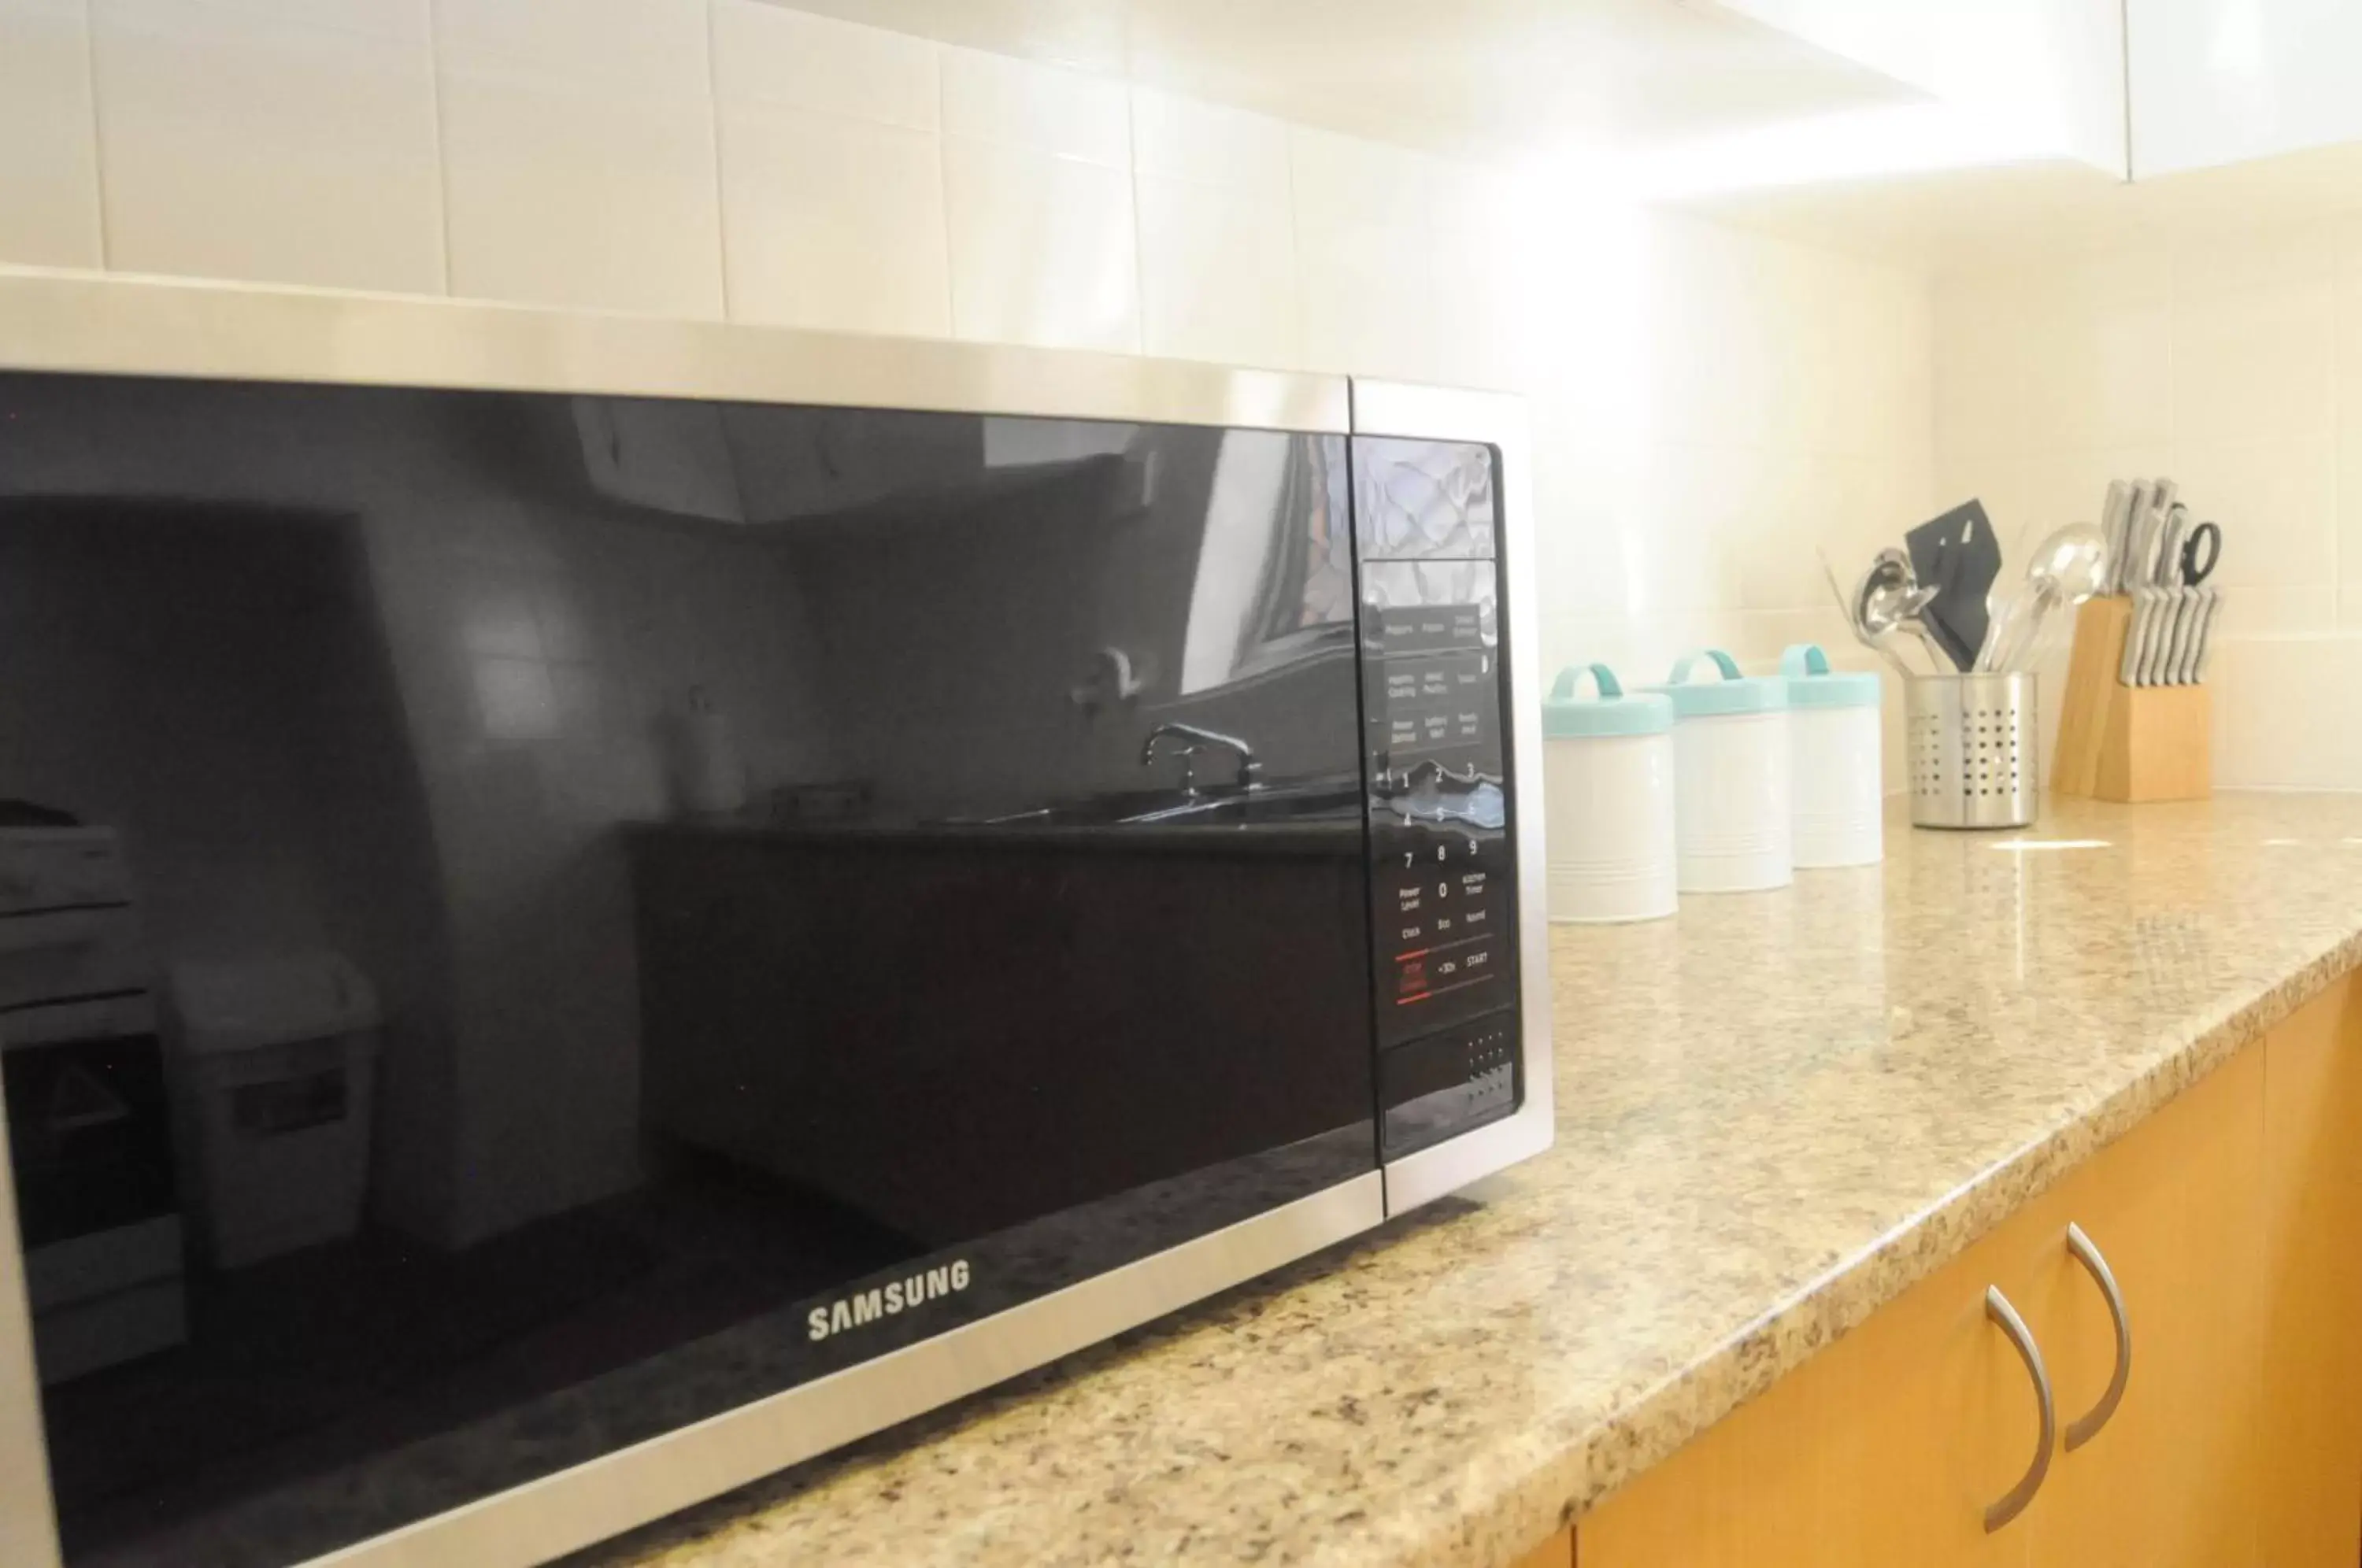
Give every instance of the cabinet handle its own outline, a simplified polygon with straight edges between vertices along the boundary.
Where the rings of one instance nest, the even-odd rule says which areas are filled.
[[[2034,1385],[2037,1399],[2040,1429],[2035,1454],[2027,1469],[2009,1493],[1986,1508],[1982,1519],[1987,1533],[1999,1530],[2017,1517],[2032,1500],[2047,1475],[2056,1436],[2055,1408],[2050,1384],[2038,1350],[2022,1318],[1997,1286],[1989,1286],[1985,1298],[1986,1316],[2003,1331],[2022,1360]]]
[[[2112,1381],[2094,1407],[2065,1428],[2064,1449],[2070,1452],[2096,1436],[2113,1416],[2127,1386],[2132,1364],[2132,1340],[2125,1304],[2118,1284],[2103,1254],[2079,1224],[2070,1222],[2066,1232],[2069,1250],[2098,1284],[2114,1320],[2116,1352]]]

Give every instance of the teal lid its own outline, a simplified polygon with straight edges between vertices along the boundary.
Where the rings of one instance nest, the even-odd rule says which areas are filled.
[[[1742,677],[1736,660],[1722,649],[1709,649],[1677,659],[1666,684],[1657,689],[1670,698],[1678,718],[1754,713],[1784,711],[1789,703],[1789,684],[1785,677]],[[1722,677],[1716,681],[1691,681],[1688,675],[1698,658],[1710,659]]]
[[[1823,648],[1813,643],[1789,646],[1781,657],[1782,676],[1788,681],[1790,704],[1799,708],[1878,707],[1882,701],[1882,681],[1875,672],[1832,671]]]
[[[1602,663],[1568,667],[1560,673],[1543,707],[1544,734],[1551,738],[1586,738],[1658,734],[1669,731],[1673,722],[1673,704],[1662,695],[1646,692],[1625,693],[1609,667]],[[1585,671],[1592,676],[1598,692],[1596,699],[1580,700],[1573,693]]]

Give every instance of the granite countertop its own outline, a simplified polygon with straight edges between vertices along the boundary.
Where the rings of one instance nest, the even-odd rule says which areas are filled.
[[[2027,834],[1914,833],[1893,818],[1882,867],[1804,874],[1789,891],[1686,900],[1677,919],[1641,926],[1553,929],[1559,1143],[1549,1154],[1377,1232],[904,1428],[580,1555],[602,1568],[753,1568],[806,1562],[984,1565],[1118,1562],[1505,1565],[1898,1294],[2362,958],[2362,798],[2239,795],[2203,804],[2125,808],[2055,800]]]

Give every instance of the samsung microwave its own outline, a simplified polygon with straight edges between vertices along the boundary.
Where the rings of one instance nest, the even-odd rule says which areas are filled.
[[[1529,473],[1518,404],[1495,395],[1111,356],[24,273],[0,279],[0,1557],[15,1568],[538,1562],[840,1445],[1363,1231],[1546,1146],[1551,1123]]]

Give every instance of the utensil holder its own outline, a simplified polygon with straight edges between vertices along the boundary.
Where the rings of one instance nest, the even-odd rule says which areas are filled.
[[[2128,803],[2199,800],[2211,796],[2211,695],[2207,685],[2127,687],[2118,679],[2134,612],[2129,597],[2093,598],[2079,609],[2051,787],[2063,794]]]
[[[1915,826],[1953,829],[2014,828],[2030,825],[2037,815],[2041,778],[2036,676],[2031,671],[1914,676],[1906,686],[1906,753],[1912,821]]]

